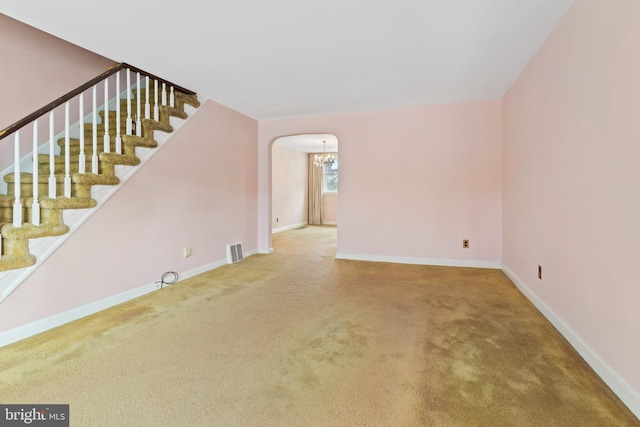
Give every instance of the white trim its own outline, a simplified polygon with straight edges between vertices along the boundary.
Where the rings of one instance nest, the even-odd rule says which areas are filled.
[[[383,262],[407,264],[426,265],[442,266],[461,267],[501,269],[501,263],[491,261],[469,260],[439,259],[412,257],[378,256],[380,255],[366,255],[352,254],[336,253],[335,258],[339,259],[376,262]]]
[[[160,285],[159,281],[151,283],[74,308],[70,310],[41,319],[32,322],[0,333],[0,347],[5,346],[62,325],[96,313],[111,307],[121,304],[150,293],[159,289]],[[197,275],[220,267],[228,264],[227,259],[224,258],[202,266],[180,273],[178,283],[182,281]],[[245,253],[245,257],[256,254],[258,250],[253,250]]]
[[[307,225],[309,223],[305,222],[301,222],[301,223],[294,224],[282,227],[276,228],[277,229],[272,229],[272,234],[274,234],[292,229]]]
[[[507,267],[503,265],[502,270],[518,288],[565,338],[630,410],[634,415],[640,419],[640,393],[634,389],[616,373],[614,369],[607,364],[567,323],[546,304],[521,280]]]
[[[260,249],[259,248],[258,253],[263,254],[269,254],[274,253],[274,249],[275,248],[271,247],[267,249]]]
[[[323,221],[323,225],[336,225],[337,227],[337,222],[335,221]]]

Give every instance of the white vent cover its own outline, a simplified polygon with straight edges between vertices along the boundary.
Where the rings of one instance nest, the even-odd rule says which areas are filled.
[[[242,261],[244,258],[242,246],[242,243],[233,244],[227,245],[227,251],[228,263],[236,263]]]

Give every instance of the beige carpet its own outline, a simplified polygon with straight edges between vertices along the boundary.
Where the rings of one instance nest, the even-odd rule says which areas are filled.
[[[274,235],[275,254],[251,256],[244,261],[186,280],[137,300],[0,350],[0,403],[69,403],[72,426],[639,426],[638,422],[554,329],[500,271],[342,261],[334,259],[336,228],[309,227]]]

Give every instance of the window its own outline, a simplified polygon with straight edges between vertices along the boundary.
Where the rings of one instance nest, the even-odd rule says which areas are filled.
[[[334,162],[330,164],[323,164],[323,192],[328,193],[337,193],[338,189],[338,159],[336,155]]]

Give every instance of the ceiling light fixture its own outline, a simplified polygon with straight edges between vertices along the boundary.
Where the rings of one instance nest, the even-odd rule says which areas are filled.
[[[314,166],[318,167],[322,167],[323,165],[332,166],[335,161],[335,155],[327,153],[326,152],[326,142],[327,141],[323,140],[323,153],[321,154],[315,154],[314,159]]]

